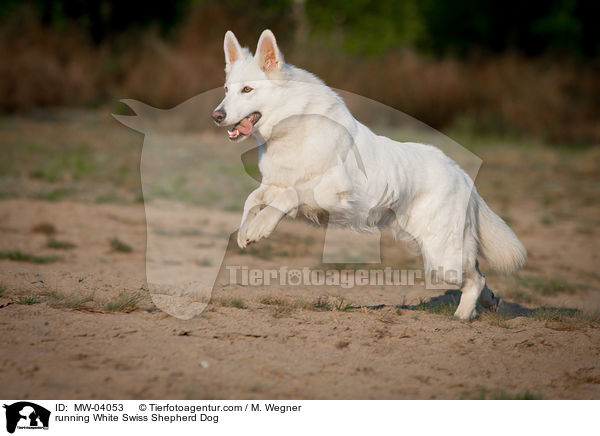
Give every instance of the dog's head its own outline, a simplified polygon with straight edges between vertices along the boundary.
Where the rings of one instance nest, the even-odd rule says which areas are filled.
[[[224,86],[225,97],[213,112],[212,117],[216,124],[222,126],[232,126],[229,130],[229,139],[235,142],[241,141],[254,133],[259,133],[265,139],[269,136],[273,125],[277,122],[276,118],[277,110],[284,97],[281,84],[282,72],[285,66],[282,55],[279,49],[274,34],[269,30],[265,30],[260,36],[257,47],[256,53],[253,57],[249,50],[241,47],[233,32],[229,31],[225,34],[224,43],[226,81]]]

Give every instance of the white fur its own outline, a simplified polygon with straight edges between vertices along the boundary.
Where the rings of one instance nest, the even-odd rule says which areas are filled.
[[[487,308],[496,308],[498,301],[486,285],[485,278],[478,270],[477,255],[482,254],[494,269],[508,273],[516,270],[524,264],[526,256],[525,248],[505,223],[489,208],[478,194],[471,179],[456,163],[435,147],[417,143],[401,143],[376,134],[355,119],[339,96],[314,75],[285,63],[272,33],[267,29],[260,37],[256,57],[241,47],[231,32],[227,33],[225,40],[227,94],[219,107],[227,113],[222,125],[233,125],[254,111],[261,111],[262,117],[254,127],[253,134],[259,142],[259,168],[263,177],[261,185],[246,200],[237,242],[241,248],[269,236],[285,215],[295,216],[298,212],[316,220],[325,210],[329,215],[329,222],[365,232],[389,226],[398,238],[408,235],[419,245],[428,274],[441,267],[445,271],[457,271],[457,278],[446,281],[461,286],[462,298],[455,315],[464,320],[475,318],[477,301]],[[249,94],[240,92],[245,87],[254,88]]]

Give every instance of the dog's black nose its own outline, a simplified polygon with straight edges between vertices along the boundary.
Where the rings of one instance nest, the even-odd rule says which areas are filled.
[[[225,111],[221,109],[216,109],[212,114],[212,119],[213,119],[215,123],[219,124],[224,120],[226,116],[226,112]]]

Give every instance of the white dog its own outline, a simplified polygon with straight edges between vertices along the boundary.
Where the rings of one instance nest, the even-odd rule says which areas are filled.
[[[228,137],[233,141],[240,141],[253,134],[259,142],[259,168],[262,175],[262,183],[246,200],[237,240],[241,248],[269,236],[285,214],[294,217],[298,212],[316,221],[327,215],[330,222],[364,232],[390,227],[397,238],[408,236],[418,244],[423,257],[427,275],[437,271],[455,271],[454,275],[443,277],[447,283],[461,286],[462,296],[455,316],[468,321],[477,315],[477,302],[489,309],[496,309],[499,301],[487,287],[485,277],[479,272],[477,256],[482,255],[494,269],[506,273],[514,272],[525,263],[526,251],[511,229],[486,204],[476,191],[472,180],[456,163],[435,147],[416,143],[400,143],[374,133],[354,118],[341,98],[314,75],[285,63],[272,32],[266,29],[260,37],[255,55],[241,47],[233,33],[228,30],[224,40],[226,67],[225,97],[211,116],[218,125],[232,126]]]

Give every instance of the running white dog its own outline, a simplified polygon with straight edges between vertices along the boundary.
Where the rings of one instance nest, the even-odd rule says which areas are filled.
[[[226,67],[225,97],[211,116],[218,125],[232,126],[228,137],[233,141],[240,141],[253,134],[259,142],[259,168],[262,175],[262,183],[246,200],[237,240],[241,248],[269,236],[285,214],[293,217],[299,212],[316,221],[327,214],[330,222],[364,232],[375,231],[383,227],[390,227],[396,237],[409,237],[417,243],[422,254],[427,275],[438,270],[457,272],[452,278],[444,277],[444,281],[461,287],[462,296],[455,316],[466,321],[477,316],[477,301],[485,308],[496,310],[499,301],[487,287],[485,279],[478,269],[477,255],[481,254],[495,270],[506,273],[514,272],[525,263],[526,250],[505,222],[492,211],[478,194],[471,179],[456,163],[435,147],[416,143],[400,143],[374,133],[354,118],[341,98],[314,75],[285,63],[272,32],[266,29],[260,37],[255,55],[241,47],[233,33],[228,30],[224,40]]]

